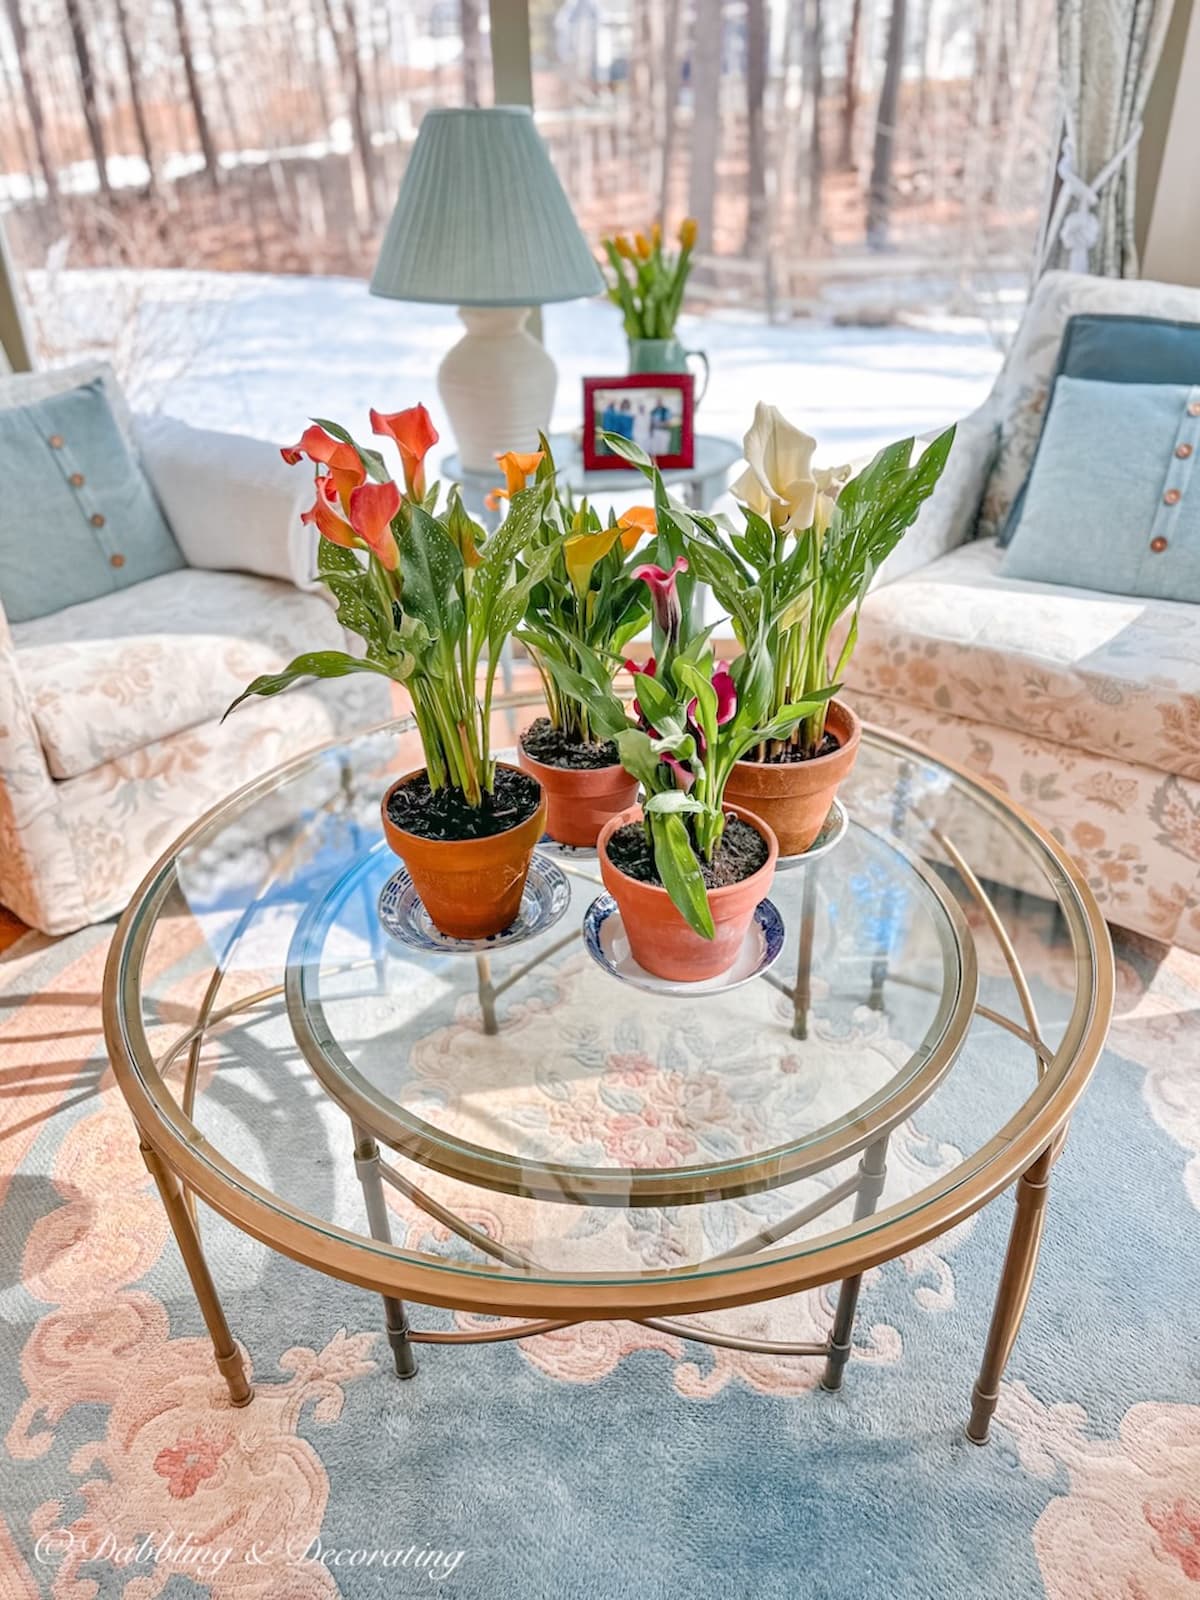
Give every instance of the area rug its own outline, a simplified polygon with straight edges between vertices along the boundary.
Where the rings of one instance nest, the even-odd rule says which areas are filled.
[[[1117,1022],[1055,1174],[1042,1264],[989,1447],[971,1447],[962,1432],[1012,1208],[1006,1197],[919,1258],[896,1260],[867,1277],[846,1388],[834,1397],[817,1388],[818,1365],[709,1349],[627,1324],[591,1325],[519,1344],[423,1352],[417,1381],[397,1383],[372,1297],[254,1249],[218,1222],[206,1224],[206,1243],[232,1322],[252,1361],[257,1399],[243,1412],[228,1408],[196,1308],[104,1055],[98,1003],[109,928],[52,943],[31,935],[0,961],[0,1599],[308,1600],[444,1593],[481,1600],[829,1600],[891,1595],[903,1600],[1197,1600],[1200,1569],[1200,960],[1120,936]],[[1019,930],[1026,970],[1039,973],[1040,1002],[1053,1007],[1060,954],[1035,924]],[[797,1324],[828,1318],[827,1296],[796,1308]]]

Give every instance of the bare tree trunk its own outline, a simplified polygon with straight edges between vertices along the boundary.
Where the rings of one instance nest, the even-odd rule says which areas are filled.
[[[189,24],[185,8],[185,0],[172,0],[173,13],[182,61],[198,139],[206,173],[214,189],[220,182],[220,169],[194,59]]]
[[[853,0],[846,50],[846,60],[841,119],[841,139],[838,163],[843,170],[853,170],[855,163],[854,157],[856,125],[859,102],[859,77],[863,16],[863,0]]]
[[[805,23],[805,56],[804,71],[809,93],[808,210],[813,229],[820,227],[823,212],[822,193],[824,166],[821,114],[824,95],[824,68],[823,64],[824,26],[821,0],[807,0]]]
[[[473,108],[480,104],[480,87],[482,74],[479,0],[459,0],[460,27],[462,39],[463,104]]]
[[[96,80],[78,0],[65,0],[67,18],[76,60],[83,113],[101,192],[106,200],[112,202],[112,193],[107,170],[107,159],[103,130],[96,94]]]
[[[127,79],[131,106],[139,141],[148,173],[147,190],[153,194],[158,186],[153,151],[141,91],[141,73],[129,30],[126,0],[115,0],[115,12]]]
[[[766,0],[746,0],[746,87],[748,170],[747,182],[748,206],[743,248],[743,255],[756,256],[762,248],[767,206],[764,113],[767,61],[767,31]]]
[[[680,0],[667,0],[663,44],[662,86],[663,110],[660,144],[661,160],[658,213],[664,229],[667,225],[677,120],[679,81],[679,48],[677,36],[680,28]]]
[[[14,42],[25,105],[36,151],[38,164],[52,207],[57,203],[58,193],[57,173],[49,152],[42,102],[29,60],[28,37],[20,0],[7,0],[6,7]]]
[[[326,18],[348,88],[351,119],[364,182],[368,222],[373,224],[377,215],[374,148],[372,143],[367,108],[366,88],[359,48],[357,22],[353,0],[344,0],[345,31],[339,28],[331,0],[325,0]]]
[[[720,94],[723,23],[723,0],[697,0],[691,81],[693,110],[691,165],[689,191],[689,213],[696,219],[698,247],[703,251],[712,251],[716,188],[716,168],[720,130]]]
[[[878,104],[872,166],[868,197],[866,235],[868,247],[873,250],[885,250],[888,244],[892,165],[900,84],[903,64],[907,0],[892,0],[884,75]]]
[[[230,145],[235,152],[246,148],[246,142],[243,136],[228,79],[223,66],[222,45],[212,0],[203,0],[203,8],[209,47],[213,62],[213,73]],[[235,50],[235,61],[239,56]]]

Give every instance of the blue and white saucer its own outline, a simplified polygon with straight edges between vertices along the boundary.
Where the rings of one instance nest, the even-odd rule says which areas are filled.
[[[478,954],[516,945],[545,932],[561,918],[570,901],[571,892],[566,875],[556,864],[535,852],[532,858],[517,918],[499,933],[480,939],[455,938],[438,931],[416,892],[407,869],[402,866],[385,884],[378,899],[378,915],[387,934],[412,948],[429,953],[450,954]]]
[[[776,872],[784,872],[807,864],[831,852],[843,839],[848,829],[850,819],[847,810],[839,799],[835,798],[829,812],[816,837],[807,850],[791,856],[780,855],[776,864]]]
[[[609,894],[602,894],[593,901],[585,914],[582,927],[585,946],[596,963],[619,980],[653,994],[687,996],[721,994],[740,987],[766,972],[781,954],[786,931],[781,914],[772,901],[766,898],[758,903],[739,955],[731,967],[713,978],[689,982],[667,980],[651,975],[633,959],[616,902]]]

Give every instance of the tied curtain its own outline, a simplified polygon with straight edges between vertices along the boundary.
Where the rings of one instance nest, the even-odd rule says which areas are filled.
[[[1138,270],[1134,225],[1137,150],[1146,100],[1159,59],[1174,0],[1057,0],[1062,125],[1060,159],[1039,247],[1039,271],[1055,267],[1113,277],[1134,277]]]

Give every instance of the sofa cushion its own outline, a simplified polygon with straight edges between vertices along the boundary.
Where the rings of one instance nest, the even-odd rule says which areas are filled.
[[[858,647],[845,676],[851,701],[854,689],[975,721],[994,724],[1075,748],[1190,777],[1200,777],[1200,629],[1195,606],[1004,578],[1000,571],[1001,553],[992,539],[965,545],[911,576],[869,593],[862,612]]]
[[[7,485],[20,484],[25,513],[0,519],[0,597],[10,621],[21,622],[131,586],[183,565],[183,558],[145,476],[111,409],[104,379],[97,377],[80,388],[0,409],[0,476]]]
[[[1133,385],[1194,385],[1200,382],[1200,323],[1142,316],[1107,314],[1078,314],[1068,319],[1051,384],[1048,413],[1034,453],[1030,474],[1015,498],[997,538],[1002,545],[1011,542],[1019,523],[1024,500],[1045,439],[1060,377]]]
[[[184,569],[12,628],[19,675],[51,774],[59,779],[75,777],[183,730],[216,719],[254,676],[282,669],[299,652],[345,645],[335,614],[325,601],[282,582],[251,576]]]
[[[1200,289],[1144,280],[1103,278],[1051,270],[1039,279],[994,390],[995,411],[1000,428],[1000,447],[980,508],[978,531],[985,536],[999,532],[1028,473],[1040,433],[1067,321],[1077,314],[1136,316],[1200,324]]]
[[[1054,584],[1072,584],[1123,595],[1200,603],[1200,480],[1194,467],[1200,442],[1200,385],[1128,384],[1059,377],[1014,536],[1001,567],[1004,576]]]

